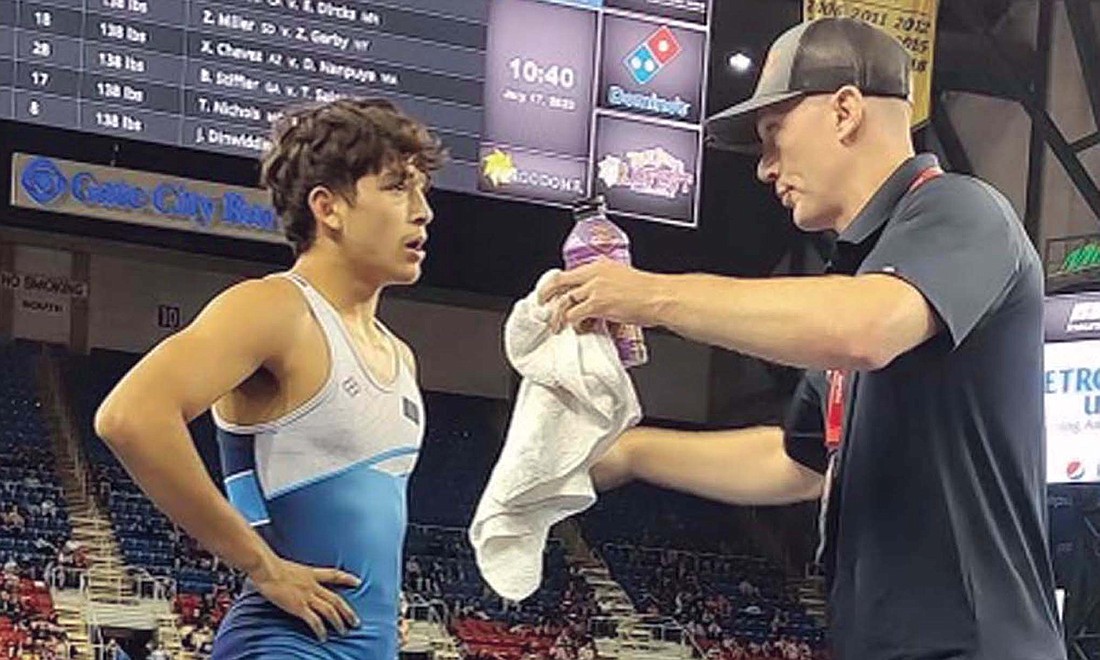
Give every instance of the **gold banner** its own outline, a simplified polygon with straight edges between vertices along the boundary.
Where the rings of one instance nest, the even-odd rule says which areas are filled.
[[[913,127],[918,128],[930,119],[935,36],[939,0],[803,0],[805,21],[819,18],[844,16],[864,21],[882,29],[894,36],[904,45],[911,55],[913,67],[912,98],[914,111]]]

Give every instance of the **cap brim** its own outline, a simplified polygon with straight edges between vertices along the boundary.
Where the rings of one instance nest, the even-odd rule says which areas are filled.
[[[758,111],[800,96],[804,93],[797,90],[772,94],[767,94],[754,97],[720,112],[707,119],[705,123],[706,143],[710,147],[739,153],[754,154],[760,152],[760,142],[756,127],[756,115]]]

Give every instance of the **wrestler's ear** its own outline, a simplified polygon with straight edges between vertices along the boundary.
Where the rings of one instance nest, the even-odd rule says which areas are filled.
[[[318,224],[318,230],[325,229],[334,233],[342,231],[348,203],[342,197],[323,185],[319,185],[311,189],[307,198],[307,202],[312,213]]]

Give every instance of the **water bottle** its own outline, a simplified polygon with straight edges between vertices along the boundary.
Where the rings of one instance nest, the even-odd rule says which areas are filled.
[[[564,264],[567,270],[590,263],[602,257],[614,260],[627,265],[631,265],[630,244],[629,239],[625,232],[606,217],[606,203],[602,194],[592,198],[574,201],[572,210],[575,225],[566,239],[562,249]],[[638,326],[608,322],[606,327],[617,348],[620,359],[625,368],[629,368],[645,364],[649,358],[642,329]]]

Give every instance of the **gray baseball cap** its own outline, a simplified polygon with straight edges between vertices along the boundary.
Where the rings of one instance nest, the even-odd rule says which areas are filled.
[[[771,45],[753,96],[747,100],[720,112],[707,119],[705,126],[708,146],[743,153],[759,153],[760,141],[756,131],[756,113],[760,110],[804,95],[834,92],[846,85],[854,85],[867,95],[910,98],[910,56],[900,42],[885,32],[864,22],[846,18],[825,18],[800,24],[780,35]]]

